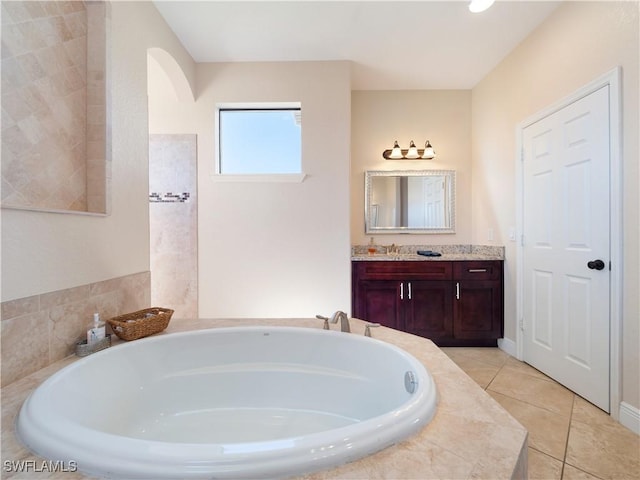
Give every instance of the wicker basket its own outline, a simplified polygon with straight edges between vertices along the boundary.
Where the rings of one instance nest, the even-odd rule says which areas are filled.
[[[115,335],[124,340],[133,340],[148,336],[162,331],[167,328],[169,322],[174,310],[163,308],[154,307],[134,312],[109,319],[107,322],[111,327]]]

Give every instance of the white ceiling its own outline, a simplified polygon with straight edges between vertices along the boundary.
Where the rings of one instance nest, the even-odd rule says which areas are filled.
[[[445,89],[471,89],[556,8],[561,2],[531,1],[498,1],[487,11],[475,15],[468,11],[468,1],[279,1],[174,1],[156,0],[155,5],[196,62],[299,61],[352,60],[352,89],[357,90]]]

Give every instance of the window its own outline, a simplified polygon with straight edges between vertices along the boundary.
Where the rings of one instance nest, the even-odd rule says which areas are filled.
[[[218,137],[217,174],[226,176],[241,175],[261,175],[302,174],[301,155],[301,110],[300,105],[287,104],[286,106],[251,107],[221,107],[217,108]]]

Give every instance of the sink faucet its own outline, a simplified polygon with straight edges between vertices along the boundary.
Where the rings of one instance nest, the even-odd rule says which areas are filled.
[[[349,333],[351,332],[348,317],[346,313],[342,311],[336,311],[331,318],[330,322],[336,324],[340,319],[341,325],[341,332],[345,332]]]

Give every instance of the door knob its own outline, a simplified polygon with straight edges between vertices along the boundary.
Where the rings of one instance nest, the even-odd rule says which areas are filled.
[[[605,264],[602,260],[598,259],[597,260],[591,261],[588,262],[587,265],[589,269],[602,270],[605,268]]]

